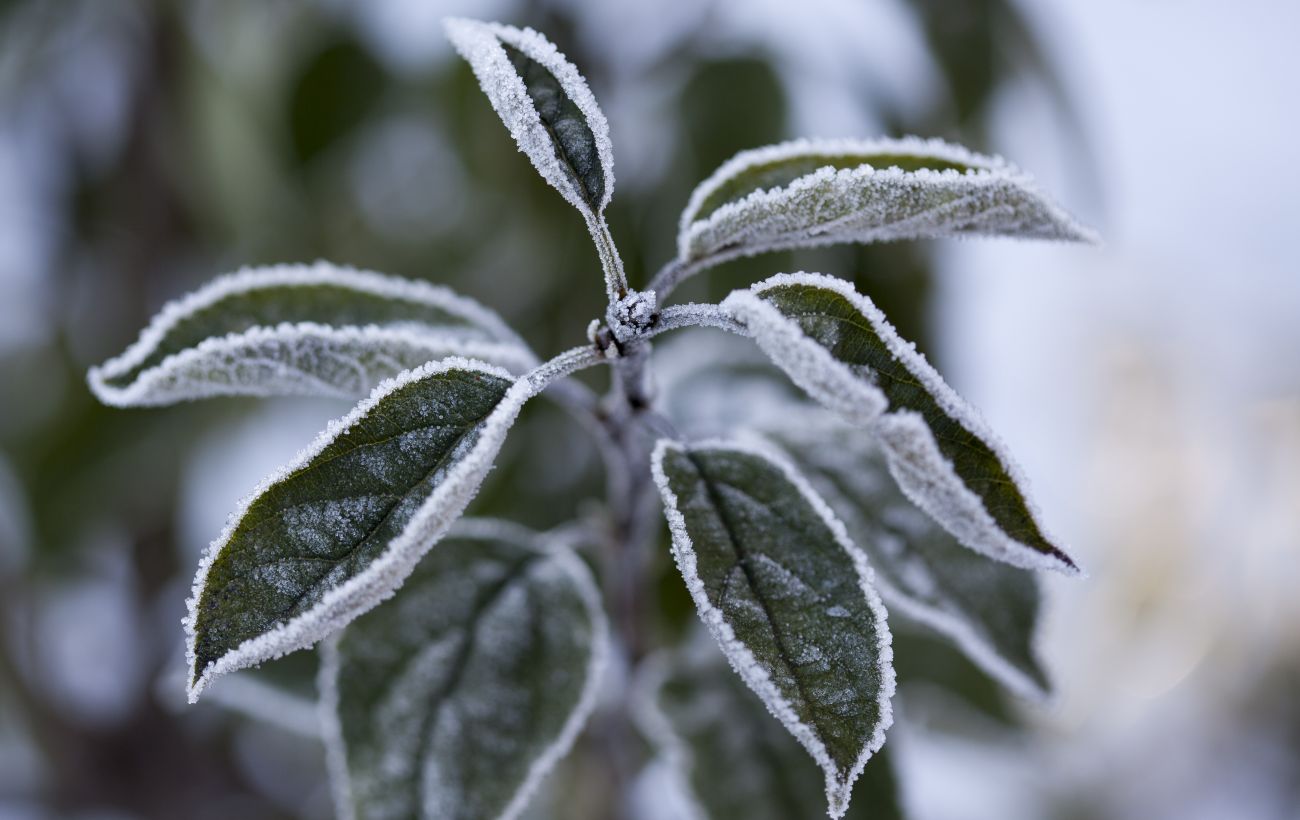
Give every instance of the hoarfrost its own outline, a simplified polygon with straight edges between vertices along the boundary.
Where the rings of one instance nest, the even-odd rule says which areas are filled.
[[[1044,700],[1050,687],[1035,650],[1040,596],[1035,576],[1024,570],[1004,565],[967,550],[916,507],[885,476],[888,470],[879,446],[824,412],[805,408],[788,414],[784,420],[761,431],[762,440],[777,443],[801,466],[806,477],[872,559],[882,597],[891,608],[949,638],[977,665],[1017,694],[1035,700]]]
[[[452,553],[440,553],[443,563],[422,564],[415,578],[389,603],[325,644],[319,689],[326,750],[339,816],[351,819],[362,805],[365,817],[518,817],[542,780],[569,748],[592,710],[607,656],[608,627],[590,571],[568,548],[544,544],[539,536],[512,523],[468,518],[454,526]],[[533,712],[540,704],[534,687],[574,692],[562,715],[547,717]],[[473,746],[489,750],[496,765],[490,772],[475,768],[480,758],[465,751]],[[542,659],[548,664],[521,676],[521,668]],[[585,662],[570,670],[567,657]]]
[[[736,672],[812,756],[823,772],[830,816],[839,819],[847,810],[852,786],[873,754],[885,743],[885,732],[893,721],[891,701],[896,686],[892,660],[892,641],[886,620],[887,614],[873,586],[874,575],[865,555],[851,542],[843,526],[817,494],[783,456],[769,448],[722,441],[707,441],[685,445],[661,438],[652,455],[652,472],[663,501],[671,536],[674,559],[702,618]],[[815,728],[801,720],[792,704],[782,695],[770,673],[736,633],[726,615],[712,603],[697,567],[697,556],[679,500],[663,467],[667,453],[689,451],[721,450],[747,454],[773,463],[823,522],[841,549],[848,555],[858,576],[858,584],[873,615],[878,644],[874,647],[881,684],[876,703],[880,717],[852,765],[841,771]],[[853,692],[838,692],[839,700],[854,698]],[[821,693],[834,703],[837,693],[827,690]],[[797,596],[800,590],[793,588],[788,591]],[[810,655],[808,659],[812,664],[818,660]]]
[[[523,153],[527,156],[541,176],[588,219],[595,219],[609,202],[614,185],[613,156],[607,121],[582,75],[544,36],[530,28],[521,28],[460,18],[444,20],[445,31],[456,49],[470,64],[484,92]],[[603,197],[591,208],[557,153],[555,142],[542,120],[521,78],[510,61],[502,43],[509,44],[540,64],[558,80],[564,92],[582,112],[595,139],[605,183]]]
[[[1076,565],[1046,532],[1028,490],[1028,483],[1003,444],[974,409],[956,394],[911,343],[901,339],[883,314],[848,282],[829,276],[801,272],[774,276],[746,290],[732,292],[722,303],[723,310],[744,325],[763,350],[800,386],[816,399],[851,422],[867,427],[883,444],[892,474],[906,495],[969,548],[1025,569],[1051,569],[1070,575],[1080,574]],[[942,453],[927,419],[909,409],[892,407],[884,391],[876,385],[874,373],[836,359],[822,342],[813,339],[795,322],[762,297],[767,291],[788,286],[801,286],[831,292],[846,299],[885,346],[890,356],[922,387],[944,416],[986,446],[1018,491],[1029,522],[1050,548],[1046,551],[1029,546],[1000,526],[980,497],[958,475],[952,462]]]
[[[1097,241],[1094,232],[1082,226],[1040,192],[1031,177],[997,157],[979,155],[939,140],[904,139],[852,140],[798,140],[743,152],[726,163],[696,189],[682,217],[678,240],[680,262],[690,262],[713,256],[719,260],[784,248],[851,242],[869,242],[968,235],[998,235],[1070,241]],[[790,180],[776,178],[770,189],[742,187],[743,197],[727,199],[709,211],[706,207],[748,173],[760,178],[787,163],[803,171]],[[873,157],[882,165],[903,160],[923,166],[907,171],[895,164],[878,168],[870,164]],[[926,159],[941,170],[923,167]]]
[[[472,356],[520,371],[536,364],[536,358],[520,338],[492,311],[443,287],[318,262],[313,265],[287,265],[245,269],[219,278],[183,298],[165,305],[126,352],[89,372],[88,382],[100,401],[117,406],[153,405],[211,396],[303,394],[354,397],[364,396],[382,379],[420,363],[451,355]]]
[[[389,597],[411,572],[419,558],[440,539],[474,496],[523,404],[555,379],[598,361],[595,354],[583,347],[565,353],[516,380],[478,429],[477,435],[449,460],[430,494],[420,502],[398,536],[388,543],[382,553],[352,577],[331,576],[332,586],[306,611],[243,643],[201,669],[197,669],[197,613],[213,563],[228,543],[252,503],[268,489],[311,464],[331,443],[377,407],[388,395],[414,382],[454,370],[480,373],[511,380],[509,372],[483,362],[453,358],[411,369],[383,383],[345,417],[329,424],[324,432],[290,464],[263,480],[232,514],[221,536],[213,542],[199,564],[184,623],[187,640],[187,657],[190,667],[189,698],[192,703],[214,677],[310,646]]]

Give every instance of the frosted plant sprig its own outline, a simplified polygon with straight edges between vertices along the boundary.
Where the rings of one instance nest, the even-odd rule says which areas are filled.
[[[587,343],[543,361],[491,310],[445,288],[321,263],[240,270],[164,307],[131,347],[88,373],[89,388],[108,405],[145,406],[230,395],[320,395],[356,402],[291,461],[253,488],[199,562],[184,624],[189,699],[195,702],[217,678],[323,642],[319,719],[339,817],[515,818],[591,719],[602,742],[641,748],[628,734],[634,707],[698,818],[809,816],[822,801],[834,819],[902,812],[884,742],[893,718],[894,650],[886,604],[950,640],[1010,691],[1035,698],[1050,694],[1050,679],[1034,648],[1040,591],[1029,569],[1077,570],[1076,563],[1044,530],[1020,472],[997,437],[869,300],[846,282],[819,274],[780,274],[714,304],[665,304],[677,283],[730,258],[779,248],[977,234],[1082,241],[1093,237],[1008,163],[945,143],[914,139],[795,141],[741,153],[697,188],[683,213],[674,261],[641,290],[630,287],[605,217],[615,181],[608,125],[582,75],[549,41],[533,30],[454,18],[445,29],[520,149],[586,222],[604,278],[607,308],[586,330]],[[603,504],[544,536],[509,522],[463,518],[519,416],[539,393],[558,401],[595,439],[608,479]],[[695,326],[720,329],[752,341],[770,362],[756,391],[754,365],[693,348],[691,377],[669,381],[669,402],[654,393],[651,338]],[[657,582],[646,553],[666,520],[671,553],[706,633],[678,647],[641,602]],[[594,708],[608,643],[638,683],[634,706],[610,697]],[[571,374],[598,365],[611,368],[610,391],[602,399]],[[599,580],[567,543],[580,534],[601,558]],[[692,425],[707,416],[727,437],[691,440]],[[302,732],[303,702],[296,696],[278,701]]]

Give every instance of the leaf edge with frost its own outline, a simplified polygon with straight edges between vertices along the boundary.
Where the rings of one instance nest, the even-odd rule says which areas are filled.
[[[251,666],[312,645],[392,595],[425,552],[436,544],[472,500],[523,404],[542,387],[527,376],[517,379],[501,368],[474,360],[451,358],[412,369],[384,382],[345,416],[333,422],[288,464],[262,480],[231,514],[222,533],[205,551],[197,570],[183,623],[186,637],[187,698],[193,704],[212,679],[231,671]],[[228,543],[253,502],[271,487],[308,463],[388,395],[417,380],[457,369],[477,372],[513,382],[484,422],[478,436],[468,453],[449,470],[440,484],[425,498],[397,537],[360,572],[330,589],[306,612],[238,645],[197,670],[198,609],[211,567]]]
[[[799,238],[783,238],[773,243],[762,242],[731,248],[727,246],[696,248],[696,242],[711,229],[745,211],[765,206],[778,211],[808,186],[834,178],[847,181],[893,176],[902,179],[926,179],[937,185],[950,185],[957,180],[986,187],[1007,183],[1038,202],[1056,229],[1056,234],[1034,238],[1095,244],[1099,242],[1097,232],[1083,225],[1040,190],[1034,178],[999,156],[978,154],[962,146],[938,139],[907,136],[899,138],[851,139],[816,139],[802,138],[741,151],[720,166],[695,188],[679,219],[677,261],[691,264],[712,255],[747,256],[780,249],[856,242],[861,240],[836,237],[828,231],[832,223],[821,226],[823,236],[809,234]],[[757,165],[802,156],[882,153],[924,153],[943,161],[971,166],[967,172],[927,170],[905,171],[892,167],[874,168],[866,158],[859,166],[836,169],[825,166],[770,189],[758,189],[715,208],[702,219],[695,219],[706,200],[732,178]],[[923,230],[903,238],[938,238],[946,233]],[[1011,233],[991,231],[987,235],[1015,236]]]
[[[505,538],[533,542],[533,548],[558,564],[573,581],[592,625],[592,652],[587,664],[584,686],[578,700],[555,739],[535,760],[507,806],[494,820],[517,820],[555,766],[569,752],[595,709],[611,654],[609,621],[590,570],[577,554],[563,544],[547,542],[545,534],[536,533],[511,521],[488,518],[461,518],[450,526],[444,537],[474,539]],[[339,820],[356,820],[346,757],[346,747],[337,713],[338,693],[336,681],[340,661],[337,643],[341,635],[340,630],[321,643],[321,665],[318,678],[319,698],[317,704],[331,793]]]
[[[214,278],[198,288],[165,304],[156,312],[135,341],[120,354],[88,370],[87,380],[92,392],[104,403],[114,406],[127,406],[118,401],[120,394],[150,371],[161,367],[169,359],[197,346],[171,354],[159,364],[145,369],[123,388],[108,383],[129,373],[149,359],[172,331],[190,316],[204,309],[216,306],[225,298],[270,288],[326,286],[357,290],[372,296],[405,301],[442,311],[465,320],[468,326],[479,328],[491,339],[516,346],[533,355],[521,338],[493,311],[478,302],[439,285],[321,261],[309,264],[290,264],[246,267]]]
[[[656,443],[651,460],[652,475],[661,497],[671,536],[673,558],[686,584],[699,615],[734,670],[760,698],[771,712],[809,753],[823,773],[830,816],[839,819],[847,809],[853,785],[872,756],[884,745],[886,732],[893,723],[892,699],[897,688],[893,661],[892,635],[887,622],[887,612],[874,586],[874,573],[865,555],[849,538],[841,522],[782,454],[754,444],[717,439],[686,443],[663,437]],[[772,463],[820,517],[857,570],[859,583],[872,614],[880,641],[877,665],[881,673],[881,689],[876,699],[881,718],[845,777],[839,778],[837,767],[816,732],[801,721],[749,649],[736,635],[724,615],[709,601],[697,569],[693,544],[676,496],[662,467],[667,450],[687,451],[702,449],[723,449],[745,453]]]
[[[792,379],[826,406],[865,428],[885,445],[890,471],[907,497],[968,547],[990,557],[1028,570],[1050,569],[1072,577],[1084,575],[1078,565],[1047,531],[1022,470],[977,410],[958,395],[913,345],[902,339],[878,307],[844,280],[823,274],[798,272],[777,274],[746,289],[732,291],[719,306],[729,316],[746,327],[755,340]],[[979,496],[969,488],[937,446],[932,431],[919,414],[911,410],[885,410],[889,405],[882,391],[857,376],[760,295],[767,290],[788,285],[828,289],[843,298],[865,317],[890,353],[921,384],[942,410],[985,444],[1016,487],[1032,524],[1056,553],[1042,552],[1012,538],[996,521]],[[792,358],[779,349],[774,355],[763,342],[764,335],[776,340],[793,340],[801,348],[815,346],[827,355]],[[806,362],[834,364],[819,373],[830,378],[814,379],[806,374],[791,373],[783,362]],[[862,413],[852,409],[857,396],[862,395],[865,385],[872,402],[878,395],[882,409],[872,406]],[[902,457],[904,452],[941,481],[928,483]],[[942,492],[942,502],[936,500],[936,485]],[[818,392],[806,387],[805,383],[815,383]]]
[[[529,27],[522,28],[460,17],[448,17],[443,20],[444,31],[455,49],[470,65],[482,89],[519,148],[529,159],[538,173],[590,222],[598,220],[612,197],[614,186],[613,154],[607,121],[585,79],[573,64],[544,35]],[[560,84],[565,94],[582,113],[594,138],[604,183],[600,202],[593,207],[582,194],[572,189],[573,184],[555,154],[555,145],[521,78],[509,60],[502,43],[512,46],[548,71]]]

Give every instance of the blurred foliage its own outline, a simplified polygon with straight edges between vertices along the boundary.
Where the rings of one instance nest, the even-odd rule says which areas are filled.
[[[344,3],[278,2],[7,0],[0,7],[0,135],[19,162],[38,164],[45,190],[36,243],[47,250],[35,275],[44,294],[30,305],[44,331],[0,351],[0,455],[19,479],[21,515],[30,520],[30,551],[24,565],[0,565],[0,771],[0,801],[69,815],[111,809],[133,817],[303,817],[328,813],[319,761],[296,740],[265,741],[265,730],[208,706],[174,714],[149,687],[174,661],[196,544],[181,544],[179,502],[196,442],[257,411],[255,401],[232,401],[126,413],[97,405],[83,386],[85,368],[123,350],[162,302],[238,265],[322,259],[445,283],[499,310],[543,353],[578,343],[588,320],[604,312],[597,260],[580,219],[527,166],[461,62],[442,57],[411,67],[386,57]],[[609,217],[634,283],[643,282],[673,254],[677,216],[692,187],[737,150],[794,136],[786,67],[758,45],[721,52],[707,31],[687,27],[645,72],[660,96],[653,116],[666,139],[659,178],[619,183]],[[981,146],[990,102],[1014,77],[1028,74],[1059,94],[1060,87],[1028,26],[1007,0],[960,5],[914,0],[909,4],[946,87],[902,110],[882,94],[856,94],[857,105],[892,131],[943,135]],[[530,407],[473,510],[550,528],[571,519],[604,488],[598,460],[582,430],[553,407]],[[714,298],[779,270],[820,269],[844,275],[877,300],[905,336],[928,346],[929,249],[921,244],[783,253],[734,262],[685,286],[680,299]],[[133,626],[123,634],[98,626],[86,634],[120,655],[129,641],[144,682],[91,721],[68,709],[54,657],[78,647],[77,637],[42,632],[49,591],[84,578],[107,580]],[[578,2],[521,2],[504,20],[543,29],[587,74],[605,107],[636,87],[583,32]],[[690,603],[663,550],[653,559],[664,636],[678,634],[690,619]],[[1013,719],[980,676],[960,673],[943,684],[1000,721]],[[596,737],[587,740],[555,780],[581,779],[582,762],[603,755]],[[611,798],[587,783],[576,798],[597,815]],[[936,677],[950,659],[927,666],[918,651],[919,677]],[[283,672],[293,680],[311,675],[309,665]],[[114,576],[104,568],[119,557],[127,570]]]

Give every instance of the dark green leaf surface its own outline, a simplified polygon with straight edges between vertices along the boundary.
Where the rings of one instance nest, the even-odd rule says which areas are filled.
[[[894,685],[886,614],[871,587],[865,558],[849,543],[840,526],[798,478],[762,454],[724,444],[684,446],[661,441],[653,462],[672,532],[674,554],[701,615],[737,671],[823,769],[832,817],[843,814],[852,782],[883,739],[891,720],[890,701]]]
[[[387,391],[363,403],[280,475],[268,480],[241,509],[200,568],[190,618],[191,698],[214,676],[312,644],[389,595],[472,498],[528,392],[501,371],[468,363],[425,366],[390,384]]]
[[[553,143],[555,154],[592,211],[599,210],[605,194],[605,180],[595,137],[582,111],[565,93],[558,79],[544,66],[513,46],[503,44],[508,57],[518,73]]]
[[[691,262],[711,257],[728,258],[784,248],[852,242],[862,243],[963,235],[990,235],[1091,242],[1095,236],[1038,191],[1032,180],[999,158],[979,155],[940,141],[906,138],[870,140],[799,140],[742,152],[726,163],[697,188],[682,216],[678,240],[680,261]]]
[[[1051,568],[1077,573],[1075,562],[1046,536],[1030,506],[1014,465],[976,415],[908,343],[900,339],[869,299],[856,293],[847,282],[819,275],[799,274],[774,277],[748,291],[735,292],[724,303],[724,308],[748,328],[765,351],[798,383],[824,404],[857,422],[868,424],[883,443],[893,474],[910,497],[967,546],[1025,568]]]
[[[671,760],[680,767],[704,820],[785,820],[815,816],[824,799],[821,773],[790,734],[774,719],[757,696],[743,685],[714,646],[697,641],[666,663],[656,692],[650,693],[664,724],[661,742]],[[887,746],[874,755],[855,784],[845,820],[900,820],[904,816]]]
[[[322,688],[327,718],[327,740],[341,817],[410,819],[467,820],[515,816],[539,781],[567,749],[589,711],[606,633],[594,586],[584,565],[569,551],[543,552],[519,529],[505,526],[456,532],[425,557],[395,598],[353,622],[335,642],[327,643]]]
[[[856,431],[826,415],[806,413],[772,435],[845,525],[852,540],[869,556],[881,594],[895,615],[902,613],[939,632],[967,654],[981,668],[1017,693],[1040,697],[1050,692],[1050,683],[1033,646],[1041,606],[1038,582],[1031,572],[991,560],[964,547],[915,506],[898,489],[876,444]]]

